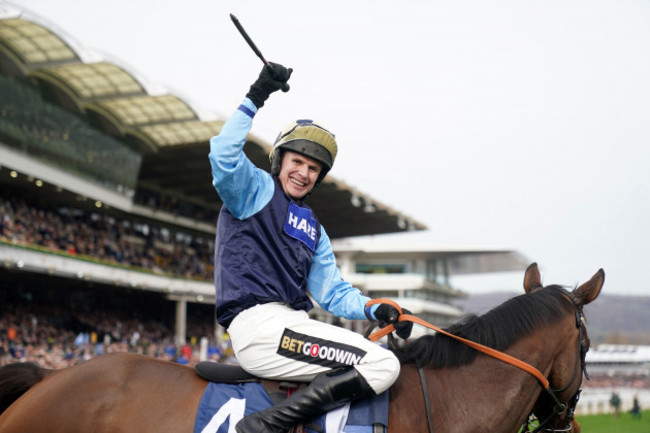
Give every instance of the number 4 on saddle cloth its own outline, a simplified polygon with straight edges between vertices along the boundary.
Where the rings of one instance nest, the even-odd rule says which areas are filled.
[[[305,384],[263,380],[251,375],[238,366],[205,361],[197,364],[195,370],[200,377],[210,381],[203,394],[197,413],[193,433],[226,433],[234,431],[234,427],[240,419],[251,413],[265,409]],[[388,422],[388,390],[380,395],[350,403],[312,420],[301,426],[295,426],[292,432],[317,433],[385,433]]]

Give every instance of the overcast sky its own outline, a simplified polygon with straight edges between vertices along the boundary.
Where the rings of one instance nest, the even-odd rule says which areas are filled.
[[[240,102],[263,66],[234,28],[228,14],[235,14],[268,60],[294,68],[290,93],[273,95],[256,117],[252,133],[270,143],[285,124],[297,118],[314,118],[336,134],[340,150],[332,175],[430,227],[428,231],[409,235],[406,240],[438,247],[503,247],[515,249],[540,265],[545,283],[576,285],[603,268],[606,273],[606,294],[649,294],[645,273],[650,257],[650,7],[648,0],[518,0],[328,1],[106,0],[14,0],[9,4],[26,8],[69,37],[90,59],[103,58],[121,65],[150,85],[152,91],[163,89],[188,101],[206,117],[227,118]],[[497,289],[520,290],[524,272],[455,281],[469,293]]]

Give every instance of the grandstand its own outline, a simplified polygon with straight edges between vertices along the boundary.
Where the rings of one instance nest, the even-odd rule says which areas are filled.
[[[189,342],[195,348],[203,337],[214,354],[220,351],[220,360],[228,356],[227,338],[214,325],[212,271],[212,254],[216,219],[222,203],[212,186],[207,155],[209,139],[220,131],[224,119],[201,119],[188,103],[171,94],[152,94],[146,85],[118,64],[102,60],[86,61],[65,38],[36,15],[4,6],[0,11],[0,235],[0,334],[0,361],[45,356],[57,346],[63,360],[72,362],[94,354],[87,351],[128,349],[191,362],[194,355],[176,356]],[[425,225],[330,176],[317,188],[320,199],[312,205],[332,239],[423,230]],[[440,251],[434,254],[438,276],[446,280],[454,267],[448,264],[452,255],[456,263],[470,263],[468,256],[494,257],[489,266],[465,266],[463,273],[522,269],[521,256],[510,250],[478,251]],[[243,150],[257,166],[269,170],[269,144],[251,134]],[[438,305],[463,294],[441,284],[433,288]],[[448,310],[444,317],[455,317],[461,312]],[[421,286],[430,289],[432,284],[421,280]],[[83,341],[94,342],[89,349]]]
[[[621,400],[621,410],[628,411],[632,408],[633,398],[636,397],[639,401],[642,408],[647,409],[650,405],[650,346],[602,344],[590,349],[586,356],[586,368],[590,377],[590,381],[583,381],[583,391],[578,408],[578,414],[610,413],[614,410],[608,402],[613,392],[618,393]]]
[[[201,120],[189,105],[174,95],[148,95],[145,85],[120,66],[106,61],[85,63],[63,38],[38,22],[38,18],[18,10],[14,15],[5,11],[5,18],[0,20],[0,72],[3,95],[0,131],[3,147],[3,165],[16,168],[19,172],[59,186],[67,191],[87,197],[89,184],[95,185],[93,201],[104,199],[104,204],[128,213],[133,213],[149,218],[174,217],[169,222],[193,227],[198,220],[213,228],[221,203],[211,183],[206,144],[220,129],[223,119]],[[328,178],[319,188],[320,201],[313,206],[332,238],[426,229],[424,225],[333,178]],[[271,145],[251,135],[244,148],[248,157],[259,167],[269,168],[268,153]],[[361,228],[349,223],[359,220],[362,215],[366,224]],[[46,172],[38,171],[38,163],[44,163],[51,169]],[[173,216],[161,212],[172,206]],[[75,177],[63,177],[71,172]]]
[[[650,346],[636,345],[601,344],[589,351],[586,358],[587,365],[590,370],[596,374],[623,375],[631,375],[650,376]]]

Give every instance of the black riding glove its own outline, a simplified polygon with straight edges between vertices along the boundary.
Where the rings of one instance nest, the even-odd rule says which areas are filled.
[[[399,338],[406,339],[410,336],[413,326],[413,322],[409,321],[405,321],[399,322],[398,319],[400,314],[396,308],[388,304],[382,304],[375,310],[374,315],[380,323],[387,325],[393,324]],[[402,314],[412,314],[410,310],[402,308]]]
[[[289,88],[288,81],[293,71],[292,68],[286,68],[279,64],[269,62],[268,64],[263,67],[257,80],[251,86],[249,91],[246,96],[252,101],[257,108],[261,108],[271,93],[281,89],[286,92]]]

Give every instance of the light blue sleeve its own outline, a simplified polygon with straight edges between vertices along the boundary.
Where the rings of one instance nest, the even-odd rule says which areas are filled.
[[[337,316],[355,320],[365,319],[364,309],[366,302],[371,299],[362,294],[360,290],[343,280],[338,269],[329,238],[321,225],[321,234],[318,246],[314,255],[307,285],[307,289],[316,302],[325,310]],[[376,309],[373,305],[372,312]]]
[[[272,198],[274,187],[273,179],[269,173],[256,167],[246,156],[243,150],[247,135],[252,126],[252,120],[258,109],[247,97],[240,106],[224,124],[218,136],[211,137],[209,158],[211,166],[213,181],[213,185],[227,208],[235,218],[244,219],[256,213],[264,207]]]

